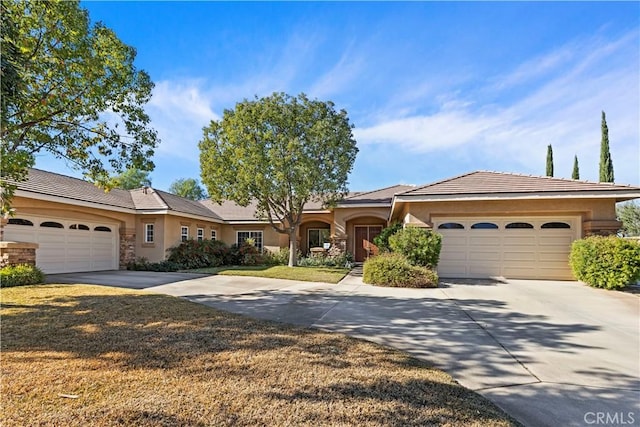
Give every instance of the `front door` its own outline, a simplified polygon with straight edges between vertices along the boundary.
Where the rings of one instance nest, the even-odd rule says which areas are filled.
[[[362,262],[371,256],[378,254],[378,249],[373,242],[373,239],[380,234],[382,230],[382,226],[355,226],[355,249],[354,257],[356,262]]]

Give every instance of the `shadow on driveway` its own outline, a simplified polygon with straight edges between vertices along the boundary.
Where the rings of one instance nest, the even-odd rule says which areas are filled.
[[[73,273],[53,274],[46,275],[46,283],[76,284],[92,284],[134,289],[140,290],[162,285],[194,279],[208,276],[205,274],[156,272],[143,271],[114,270],[110,271],[88,272]]]

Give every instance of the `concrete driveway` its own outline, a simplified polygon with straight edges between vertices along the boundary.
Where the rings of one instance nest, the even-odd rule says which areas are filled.
[[[444,282],[440,288],[419,290],[383,288],[364,285],[358,276],[349,276],[338,285],[228,276],[196,277],[188,275],[130,272],[108,272],[104,273],[86,273],[74,279],[74,275],[54,275],[49,280],[70,283],[118,284],[181,297],[214,307],[255,317],[340,332],[397,348],[430,362],[448,372],[463,385],[484,395],[527,426],[640,425],[640,298],[636,295],[592,289],[575,282],[509,280],[505,281],[466,281]]]

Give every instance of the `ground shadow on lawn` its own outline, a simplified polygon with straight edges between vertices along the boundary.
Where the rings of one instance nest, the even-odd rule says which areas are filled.
[[[221,425],[274,423],[372,425],[423,425],[449,423],[490,425],[504,421],[503,415],[485,399],[451,381],[424,363],[391,349],[374,346],[348,337],[269,322],[257,321],[166,296],[142,294],[105,295],[96,286],[96,295],[87,294],[62,296],[69,286],[44,286],[41,301],[20,303],[3,301],[2,343],[3,369],[11,372],[5,384],[4,407],[14,407],[26,401],[19,396],[13,401],[13,388],[36,380],[33,374],[20,379],[21,373],[11,366],[29,362],[29,356],[45,364],[61,363],[61,371],[56,374],[56,382],[64,375],[84,375],[71,368],[76,360],[116,363],[123,375],[131,376],[142,370],[162,369],[164,380],[192,377],[189,394],[197,395],[199,388],[211,393],[210,385],[216,381],[228,381],[234,385],[234,393],[192,401],[188,415],[177,415],[148,396],[174,392],[173,387],[166,390],[144,389],[142,381],[131,400],[146,398],[141,408],[131,409],[126,402],[99,402],[95,406],[79,405],[75,414],[69,405],[62,410],[51,411],[53,424],[71,420],[77,425],[86,416],[100,424],[158,424],[203,425],[204,420],[209,424]],[[266,409],[261,411],[237,409],[239,401],[255,399]],[[292,411],[292,404],[305,409]],[[2,415],[7,420],[13,412]]]
[[[218,308],[259,318],[331,330],[366,339],[406,351],[451,373],[464,377],[467,372],[473,372],[474,378],[481,378],[474,388],[482,388],[541,381],[522,365],[535,367],[541,361],[532,356],[539,351],[550,352],[559,357],[570,367],[572,358],[580,358],[589,352],[597,352],[603,349],[579,337],[600,331],[601,327],[580,323],[560,323],[543,316],[510,311],[504,302],[490,299],[452,299],[433,297],[398,298],[386,296],[354,295],[323,290],[302,293],[284,290],[253,291],[244,295],[224,296],[196,295],[186,296],[191,300]],[[576,369],[573,373],[596,379],[613,387],[638,389],[638,378],[613,370],[595,368],[584,373]]]

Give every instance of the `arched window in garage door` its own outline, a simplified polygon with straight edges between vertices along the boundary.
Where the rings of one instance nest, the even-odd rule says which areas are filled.
[[[449,223],[444,223],[439,225],[438,228],[439,229],[462,229],[466,228],[462,224],[454,222],[447,222]]]
[[[32,226],[34,225],[33,222],[25,219],[19,218],[11,218],[8,220],[8,224],[15,225],[28,226]]]
[[[495,223],[487,222],[478,222],[480,223],[476,223],[471,226],[471,229],[481,229],[485,230],[492,229],[498,229],[498,227]]]
[[[72,229],[81,230],[90,230],[90,229],[87,225],[83,224],[73,224],[68,228]]]
[[[111,229],[109,227],[103,226],[98,226],[94,228],[94,231],[107,232],[111,232]]]
[[[514,222],[506,225],[505,229],[532,229],[534,228],[532,224],[525,222]]]
[[[40,227],[53,228],[64,228],[64,227],[61,223],[50,221],[45,221],[40,224]]]
[[[571,228],[570,224],[563,222],[549,222],[544,224],[540,227],[543,229],[569,229]]]

